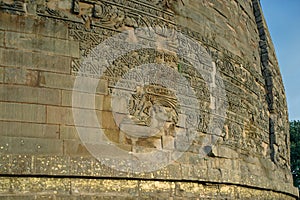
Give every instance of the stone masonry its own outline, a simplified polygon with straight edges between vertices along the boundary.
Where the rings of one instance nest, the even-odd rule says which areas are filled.
[[[285,92],[275,52],[261,8],[259,0],[48,0],[0,0],[0,199],[192,199],[277,199],[296,199],[299,194],[293,183],[290,170],[289,125]],[[134,40],[139,28],[153,28],[163,39],[168,39],[168,29],[193,39],[201,48],[202,55],[201,67],[205,69],[199,74],[185,55],[176,52],[147,48],[128,51],[111,62],[104,59],[110,67],[103,71],[100,65],[93,61],[83,66],[83,60],[89,57],[101,60],[104,50],[96,47],[125,31],[129,34],[128,38]],[[168,67],[160,71],[160,81],[168,86],[153,84],[131,88],[144,77],[138,73],[130,73],[137,67],[148,63],[163,64]],[[75,113],[78,109],[94,113],[103,135],[107,140],[100,152],[103,160],[99,159],[92,153],[93,147],[86,145],[85,140],[93,137],[99,129],[89,118],[77,120]],[[74,104],[74,90],[78,75],[98,80],[92,93],[79,92],[80,105]],[[161,168],[134,158],[135,153],[148,155],[150,152],[158,152],[154,160],[169,163]],[[159,111],[164,112],[165,122],[156,134],[148,135],[154,128],[154,115]],[[190,85],[189,90],[169,77],[174,70]],[[126,159],[111,157],[110,145],[114,145],[127,155]],[[183,95],[192,89],[194,97],[184,95],[181,99],[171,88],[179,88]],[[132,92],[128,102],[121,96],[114,96],[117,87],[120,94]],[[224,118],[212,110],[225,109]],[[126,73],[132,75],[130,80],[122,81]],[[78,132],[87,127],[91,130],[82,135]],[[138,163],[140,171],[136,171],[134,162]],[[192,140],[189,134],[191,128],[194,134]],[[206,152],[204,157],[199,156],[199,152]],[[225,91],[226,95],[219,95],[220,91]],[[130,120],[139,126],[129,124]],[[179,156],[174,159],[175,151]],[[124,42],[124,49],[129,48]],[[145,43],[152,41],[148,38]]]

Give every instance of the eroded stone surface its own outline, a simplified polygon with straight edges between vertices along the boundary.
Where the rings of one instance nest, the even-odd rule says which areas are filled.
[[[258,0],[217,1],[213,0],[132,0],[94,1],[90,0],[44,1],[31,2],[3,0],[0,5],[0,174],[11,175],[28,175],[34,177],[22,178],[14,177],[0,178],[0,197],[4,199],[19,198],[93,199],[112,198],[145,199],[149,197],[163,199],[210,198],[219,199],[296,199],[297,191],[292,185],[289,160],[289,142],[287,109],[284,90],[274,49]],[[82,67],[82,59],[92,55],[98,58],[105,54],[94,47],[122,31],[128,31],[128,40],[138,42],[134,31],[139,27],[151,27],[160,34],[162,42],[165,29],[173,29],[197,41],[208,54],[202,54],[201,66],[203,70],[200,74],[185,57],[180,57],[175,50],[165,51],[161,42],[156,49],[147,48],[129,52],[115,59],[104,73],[96,61]],[[158,160],[172,159],[171,151],[183,153],[176,161],[155,171],[140,173],[134,171],[135,161],[129,168],[122,157],[115,158],[105,145],[112,144],[129,154],[128,158],[133,159],[132,152],[140,153],[159,152]],[[169,69],[156,74],[162,85],[149,84],[143,88],[136,87],[136,83],[145,78],[138,73],[132,74],[128,80],[121,79],[138,66],[150,63],[165,64]],[[97,140],[97,121],[102,125],[101,129],[108,141],[103,147],[103,153],[108,155],[105,162],[95,159],[84,143],[85,139]],[[71,99],[77,74],[82,74],[92,80],[102,74],[94,91],[86,91],[78,95],[87,98]],[[87,110],[87,116],[92,116],[94,107],[97,118],[93,121],[87,118],[75,123],[72,106],[73,101],[83,102],[75,108]],[[224,125],[215,117],[211,110],[227,106]],[[195,92],[194,96],[189,95],[189,90],[176,80],[176,73],[183,76]],[[227,97],[217,95],[210,99],[210,86],[215,83],[219,85],[215,89],[216,94],[224,88]],[[75,125],[89,128],[88,134],[80,138]],[[95,179],[79,179],[80,176],[89,177],[117,177],[123,180]],[[196,118],[194,138],[187,129]],[[124,97],[128,91],[132,92],[127,107]],[[123,172],[103,163],[123,166]],[[199,109],[199,115],[195,117],[191,115],[195,109]],[[199,149],[203,149],[207,155],[199,157]],[[203,148],[207,141],[216,145]],[[221,77],[213,75],[215,66]],[[41,175],[46,175],[54,178],[34,178]],[[178,102],[178,94],[182,95],[180,106]],[[210,126],[210,119],[214,120],[215,127]],[[59,174],[70,178],[55,178]],[[131,125],[129,119],[140,126]],[[178,88],[177,95],[171,88]],[[226,103],[219,105],[225,97]],[[116,95],[116,87],[121,88]],[[177,72],[168,74],[168,70]],[[217,80],[222,79],[223,85]]]

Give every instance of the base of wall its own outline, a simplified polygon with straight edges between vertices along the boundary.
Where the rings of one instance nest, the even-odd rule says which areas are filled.
[[[209,184],[193,182],[177,181],[134,180],[118,179],[102,179],[59,177],[60,178],[37,177],[0,177],[0,199],[4,200],[9,199],[169,199],[238,199],[275,200],[283,199],[288,200],[295,200],[296,198],[286,194],[265,190],[261,190],[257,188],[251,188],[235,185],[215,184],[209,183]]]

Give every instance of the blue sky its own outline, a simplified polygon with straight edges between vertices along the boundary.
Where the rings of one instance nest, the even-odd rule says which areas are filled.
[[[277,56],[279,63],[280,68],[284,83],[285,89],[287,96],[289,115],[289,120],[300,120],[300,0],[261,0],[261,3],[263,10],[276,51]]]

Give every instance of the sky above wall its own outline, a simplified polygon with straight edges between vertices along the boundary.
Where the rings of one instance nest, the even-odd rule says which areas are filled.
[[[300,0],[261,0],[261,4],[275,48],[284,84],[287,97],[288,106],[289,112],[289,120],[300,120]]]

